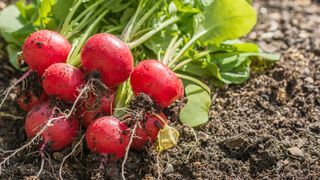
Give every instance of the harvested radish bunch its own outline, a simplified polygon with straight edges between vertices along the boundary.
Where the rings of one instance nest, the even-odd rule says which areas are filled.
[[[44,102],[37,105],[30,110],[26,117],[25,124],[25,130],[26,134],[29,139],[35,137],[37,133],[38,133],[47,125],[47,129],[44,129],[41,135],[43,139],[43,146],[50,145],[51,151],[58,151],[71,145],[74,139],[76,138],[79,127],[79,123],[76,119],[72,117],[68,119],[60,118],[52,120],[52,117],[53,118],[61,116],[58,114],[54,114],[53,110],[48,102]],[[51,125],[46,124],[51,120]]]
[[[127,45],[115,36],[110,34],[104,33],[100,33],[102,34],[97,34],[88,39],[83,48],[81,54],[81,63],[84,70],[89,73],[92,72],[98,72],[104,84],[110,88],[116,87],[128,79],[133,69],[133,57],[129,48]]]
[[[17,103],[21,109],[27,112],[33,107],[41,102],[47,101],[48,97],[43,91],[40,95],[41,96],[36,95],[34,92],[30,91],[28,92],[24,92],[16,99]]]
[[[46,69],[43,75],[43,77],[42,86],[46,94],[50,96],[54,96],[58,99],[67,102],[71,102],[75,101],[78,96],[80,87],[83,85],[83,74],[81,70],[68,64],[64,63],[55,63],[57,64],[53,64]]]
[[[174,72],[170,70],[167,66],[160,62],[156,60],[144,60],[137,65],[132,73],[130,81],[134,94],[144,93],[148,95],[160,106],[164,108],[170,105],[175,101],[182,96],[183,90],[183,85],[181,80],[176,76]]]
[[[121,158],[124,156],[127,147],[129,142],[129,130],[127,125],[116,118],[109,116],[104,116],[96,120],[90,125],[86,131],[86,138],[87,146],[90,151],[97,153],[101,155],[114,155],[116,159]]]
[[[46,68],[55,63],[65,62],[71,49],[71,46],[67,39],[66,39],[61,35],[55,32],[47,30],[41,30],[33,33],[28,37],[23,45],[22,50],[23,58],[31,70],[34,70],[41,76],[44,72]]]
[[[132,149],[140,150],[144,148],[148,143],[154,143],[157,137],[159,131],[164,125],[164,124],[157,116],[153,115],[148,115],[145,121],[140,121],[138,126],[136,129],[134,138],[132,143],[131,146]],[[159,115],[166,121],[167,121],[166,116],[162,113]]]
[[[81,103],[79,107],[77,108],[78,110],[78,115],[80,119],[81,125],[85,128],[86,128],[96,119],[100,116],[105,115],[111,115],[114,107],[115,95],[115,93],[113,93],[108,97],[103,95],[100,99],[98,98],[92,94],[89,95],[89,97],[85,98],[85,101]]]

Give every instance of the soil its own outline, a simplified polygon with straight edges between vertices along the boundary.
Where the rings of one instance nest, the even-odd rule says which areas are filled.
[[[126,178],[131,179],[155,179],[159,177],[165,179],[261,179],[318,179],[320,175],[320,6],[319,1],[303,0],[282,1],[276,0],[258,0],[254,2],[259,15],[259,21],[254,31],[248,35],[248,40],[258,43],[263,50],[281,54],[281,60],[261,73],[252,73],[251,79],[244,84],[227,86],[214,90],[212,106],[210,113],[210,122],[204,126],[193,130],[176,122],[172,123],[179,131],[181,136],[178,146],[163,153],[157,158],[155,151],[151,148],[146,152],[130,152],[126,167]],[[78,150],[67,160],[63,167],[63,178],[68,179],[121,179],[121,161],[114,163],[105,163],[105,171],[100,170],[101,158],[88,152],[83,143]],[[1,110],[0,116],[0,150],[16,149],[27,141],[23,129],[23,115],[14,101],[15,95],[11,94],[9,99]],[[7,164],[2,172],[1,179],[34,179],[40,168],[41,160],[36,146],[20,153]],[[41,179],[56,179],[61,161],[71,150],[70,148],[60,152],[54,153],[47,157]],[[5,46],[2,41],[0,55],[1,59],[0,68],[0,88],[4,89],[19,75],[8,65],[6,56],[4,52]],[[7,152],[1,152],[1,157],[5,156]]]

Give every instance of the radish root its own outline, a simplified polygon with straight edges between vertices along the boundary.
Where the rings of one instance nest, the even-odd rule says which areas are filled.
[[[45,161],[44,157],[42,157],[41,164],[40,168],[36,176],[38,178],[40,178],[40,176],[42,172],[44,167],[44,163]]]
[[[157,179],[160,179],[161,177],[161,173],[160,160],[160,155],[161,154],[157,153],[156,159],[157,163],[156,161],[157,167],[157,171],[158,175]]]
[[[66,119],[67,119],[71,117],[72,113],[76,110],[76,106],[80,100],[84,95],[87,96],[87,94],[90,89],[90,88],[89,86],[85,86],[85,87],[81,89],[79,94],[72,106],[68,113],[67,112]]]
[[[0,108],[2,107],[5,101],[8,97],[10,93],[15,87],[17,85],[23,81],[33,72],[32,70],[28,70],[24,75],[17,80],[8,88],[0,95],[5,97],[1,100],[0,107]]]
[[[25,118],[22,117],[9,114],[2,112],[0,112],[0,118],[10,118],[14,120],[22,120]]]
[[[0,175],[1,175],[3,168],[8,161],[18,153],[27,148],[36,142],[40,137],[45,130],[50,126],[51,126],[52,122],[59,119],[64,118],[66,117],[64,116],[60,116],[58,117],[52,118],[48,120],[48,121],[42,128],[30,141],[19,148],[15,150],[13,150],[13,153],[12,153],[8,156],[1,162],[0,163]]]
[[[94,107],[96,107],[96,105],[100,105],[100,100],[103,95],[110,90],[107,87],[97,79],[96,78],[92,78],[88,80],[88,81],[83,87],[83,88],[79,90],[79,94],[73,104],[66,117],[69,118],[76,109],[76,107],[80,102],[80,105],[86,101],[80,101],[86,99],[90,96],[90,93],[93,93],[97,98],[97,100],[95,104],[94,103]]]
[[[62,172],[63,166],[66,160],[73,154],[74,154],[75,151],[79,145],[83,142],[85,135],[82,135],[82,136],[79,141],[74,147],[70,153],[64,157],[60,165],[59,172],[59,178],[62,179],[63,179],[62,174]]]
[[[136,132],[136,128],[138,127],[138,123],[136,120],[136,122],[131,132],[131,133],[128,145],[126,149],[126,151],[123,162],[122,161],[121,171],[121,175],[123,180],[126,180],[125,175],[125,166],[128,156],[131,145]]]
[[[198,146],[199,142],[197,135],[197,134],[193,128],[191,128],[191,130],[193,134],[195,139],[195,143],[194,144],[191,148],[186,158],[186,162],[187,161],[189,160],[191,155],[196,147]]]

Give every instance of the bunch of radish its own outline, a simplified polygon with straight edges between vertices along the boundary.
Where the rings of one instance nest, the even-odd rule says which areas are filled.
[[[31,81],[40,88],[40,93],[33,92],[32,88],[21,94],[17,100],[18,104],[23,110],[28,111],[25,121],[25,130],[28,138],[42,137],[41,148],[48,148],[52,151],[58,151],[70,146],[79,133],[80,128],[86,129],[85,136],[87,146],[90,151],[105,156],[110,156],[114,159],[122,158],[129,148],[139,150],[144,149],[147,144],[151,144],[155,142],[159,131],[168,121],[166,117],[161,111],[184,96],[184,87],[182,81],[164,64],[156,60],[143,60],[134,67],[134,59],[128,45],[115,36],[105,33],[96,34],[89,38],[83,46],[80,55],[81,65],[77,68],[66,62],[72,50],[70,43],[60,34],[47,30],[42,30],[33,33],[27,38],[23,46],[22,56],[29,68],[27,75],[36,74],[37,81]],[[129,120],[113,116],[117,94],[116,89],[126,81],[130,82],[134,95],[138,96],[142,93],[150,97],[158,108],[158,112],[143,112],[143,116],[135,117],[131,114]],[[98,87],[92,87],[98,83],[91,83],[93,79],[101,84],[106,91],[97,91]],[[61,104],[70,111],[65,112],[60,108]],[[136,125],[134,132],[132,125]]]

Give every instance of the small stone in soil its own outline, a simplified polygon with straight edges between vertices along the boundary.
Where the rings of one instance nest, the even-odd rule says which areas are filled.
[[[64,155],[60,152],[54,152],[53,154],[53,158],[58,161],[61,161],[63,159]]]
[[[289,160],[287,159],[283,161],[284,166],[285,165],[289,164]]]
[[[305,142],[305,140],[300,138],[296,140],[296,144],[298,148],[302,148],[300,147],[304,146]]]
[[[303,80],[309,83],[313,83],[314,81],[312,77],[308,77]]]
[[[225,140],[222,144],[226,146],[228,148],[234,148],[241,147],[245,142],[245,140],[241,137],[237,136],[239,137],[233,137]]]
[[[196,169],[198,169],[201,165],[201,163],[200,162],[196,162],[193,164]]]
[[[289,153],[294,156],[300,157],[304,157],[304,155],[301,149],[297,147],[290,147],[292,148],[288,148]]]
[[[163,173],[165,174],[169,174],[174,172],[174,168],[172,164],[168,163],[167,163],[166,167]]]

